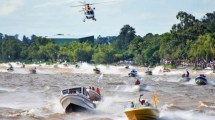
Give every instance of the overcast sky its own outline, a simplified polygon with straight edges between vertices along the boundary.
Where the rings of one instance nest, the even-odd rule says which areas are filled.
[[[112,1],[112,2],[94,5],[95,9],[95,16],[98,21],[87,20],[85,23],[82,21],[84,17],[83,13],[78,11],[82,9],[81,7],[75,8],[69,7],[74,5],[78,5],[80,0],[0,0],[0,33],[11,35],[15,35],[15,34],[31,36],[33,34],[41,36],[50,36],[58,34],[85,35],[93,35],[97,36],[100,35],[105,36],[118,35],[122,27],[126,24],[128,24],[134,28],[135,28],[137,35],[143,36],[148,33],[159,34],[165,33],[170,31],[172,25],[179,22],[176,18],[176,14],[180,11],[184,11],[192,14],[198,18],[202,18],[206,13],[215,11],[215,0],[85,0],[89,3],[94,3]]]

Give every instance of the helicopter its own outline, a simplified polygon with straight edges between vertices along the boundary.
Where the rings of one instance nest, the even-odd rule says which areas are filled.
[[[91,5],[103,3],[107,3],[106,2],[94,3],[86,3],[86,1],[82,2],[80,1],[78,2],[82,4],[81,5],[71,6],[72,7],[78,7],[83,6],[82,10],[80,10],[80,12],[84,12],[85,18],[83,20],[84,23],[86,19],[91,19],[95,21],[96,21],[95,15],[94,10],[95,12],[95,8],[92,8]]]
[[[94,4],[92,2],[91,4],[84,2],[86,1],[82,2],[80,1],[78,2],[82,4],[83,5],[72,6],[70,7],[75,7],[84,6],[80,12],[84,12],[85,18],[83,20],[84,23],[86,19],[91,19],[95,21],[96,21],[95,15],[94,12],[95,8],[93,8],[90,6]]]

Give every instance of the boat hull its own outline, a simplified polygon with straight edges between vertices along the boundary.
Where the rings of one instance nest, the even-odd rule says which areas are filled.
[[[164,72],[170,72],[170,70],[169,69],[165,69],[165,70],[162,71]]]
[[[207,83],[207,79],[203,77],[199,76],[200,77],[195,78],[195,81],[197,85],[206,85]]]
[[[96,74],[100,74],[101,73],[100,70],[96,69],[93,69],[94,73]]]
[[[65,110],[66,113],[73,112],[78,112],[86,110],[91,110],[95,108],[96,107],[94,103],[90,100],[84,96],[80,95],[74,95],[68,94],[70,95],[65,95],[61,97],[60,102],[62,106]]]
[[[189,82],[191,79],[192,78],[186,77],[182,77],[180,80],[180,82]]]
[[[128,120],[155,120],[159,118],[159,110],[155,108],[142,106],[141,107],[131,108],[127,108],[125,111],[126,117],[127,115]]]
[[[152,71],[146,71],[145,73],[148,75],[152,75]]]
[[[128,73],[129,77],[136,77],[138,75],[135,73],[129,73],[129,75]]]

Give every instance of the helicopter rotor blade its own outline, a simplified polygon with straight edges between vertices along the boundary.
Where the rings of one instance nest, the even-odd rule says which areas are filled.
[[[86,10],[79,10],[79,12],[84,12]]]
[[[88,4],[90,5],[99,4],[106,3],[117,2],[115,1],[109,1],[107,2],[103,2],[93,3]]]
[[[87,3],[84,1],[85,2],[79,1],[78,2],[85,5]]]
[[[84,5],[77,5],[73,6],[69,6],[71,7],[75,7],[86,6]]]

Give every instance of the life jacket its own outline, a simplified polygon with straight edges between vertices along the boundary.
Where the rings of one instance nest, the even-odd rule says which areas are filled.
[[[98,87],[96,90],[96,91],[100,96],[100,91]]]
[[[138,80],[136,80],[135,85],[139,85],[140,83],[140,81]]]

